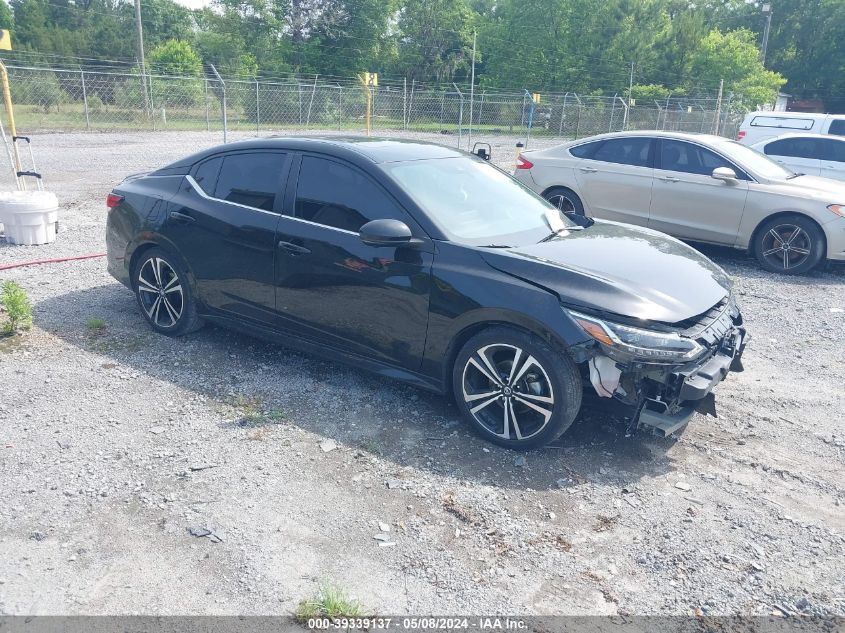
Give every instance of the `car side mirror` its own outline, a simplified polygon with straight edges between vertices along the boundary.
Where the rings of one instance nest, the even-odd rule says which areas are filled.
[[[711,175],[714,179],[729,183],[735,182],[738,178],[734,170],[730,168],[726,167],[719,167],[714,169]]]
[[[403,221],[392,219],[377,219],[364,224],[359,230],[360,239],[366,244],[370,246],[382,246],[386,247],[407,245],[411,243],[413,239],[412,233],[409,227]]]

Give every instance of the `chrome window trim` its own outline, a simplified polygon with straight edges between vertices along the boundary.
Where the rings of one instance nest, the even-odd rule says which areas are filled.
[[[209,195],[204,191],[190,174],[184,175],[184,177],[198,195],[206,200],[223,203],[229,205],[245,209],[273,215],[278,217],[282,215],[274,211],[270,211],[250,206],[217,198]]]
[[[185,175],[184,177],[198,195],[203,198],[210,201],[218,202],[233,206],[292,220],[327,229],[355,236],[360,236],[360,232],[355,232],[318,223],[294,216],[258,208],[209,196],[199,185],[191,175]]]

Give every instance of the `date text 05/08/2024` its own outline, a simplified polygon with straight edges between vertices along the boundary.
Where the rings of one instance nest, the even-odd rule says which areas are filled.
[[[520,619],[494,616],[469,618],[465,617],[374,617],[340,618],[310,618],[306,623],[308,628],[314,630],[379,630],[422,630],[426,631],[437,630],[505,630],[518,631],[527,629],[527,623]]]

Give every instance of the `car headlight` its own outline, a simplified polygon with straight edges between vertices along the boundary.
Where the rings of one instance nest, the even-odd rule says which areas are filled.
[[[832,204],[827,206],[828,211],[829,210],[838,216],[845,218],[845,204]]]
[[[635,359],[648,362],[685,362],[698,356],[704,349],[699,343],[672,332],[661,332],[633,327],[612,322],[570,311],[571,316],[589,335],[601,344],[608,356],[623,362]]]

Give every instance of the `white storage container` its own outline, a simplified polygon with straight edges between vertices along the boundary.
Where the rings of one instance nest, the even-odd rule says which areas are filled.
[[[56,195],[50,192],[42,191],[16,191],[12,192],[0,192],[0,223],[4,225],[6,241],[14,244],[33,245],[50,243],[55,240],[58,217],[58,201]]]

